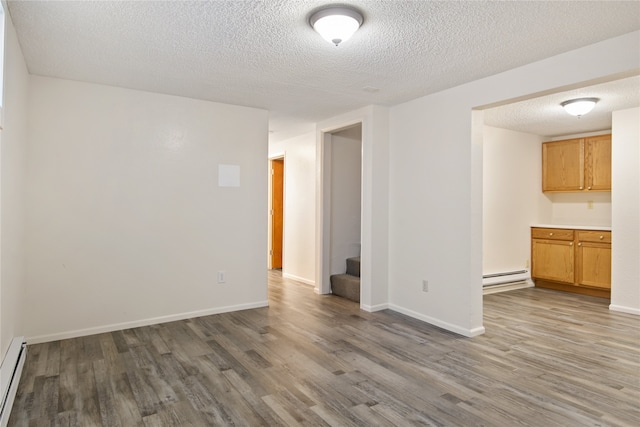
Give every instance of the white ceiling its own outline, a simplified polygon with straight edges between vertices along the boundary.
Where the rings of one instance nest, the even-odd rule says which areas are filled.
[[[293,0],[239,1],[9,1],[8,5],[29,70],[33,74],[111,85],[266,109],[270,111],[271,140],[280,140],[310,128],[311,123],[370,104],[391,105],[458,85],[609,38],[640,29],[640,2],[595,1],[591,2],[543,1],[377,1],[355,0],[348,2],[362,11],[365,21],[361,29],[348,41],[336,47],[323,40],[308,24],[309,14],[331,1]],[[514,114],[501,114],[512,122],[517,120]],[[535,120],[545,121],[544,117],[536,115]],[[551,127],[546,133],[558,132]]]
[[[567,135],[605,130],[610,130],[612,125],[612,112],[629,108],[640,106],[640,76],[634,76],[605,83],[583,87],[517,102],[485,110],[484,116],[485,124],[512,130],[550,137]],[[591,112],[581,117],[574,117],[565,112],[560,104],[568,99],[591,97],[600,99]]]

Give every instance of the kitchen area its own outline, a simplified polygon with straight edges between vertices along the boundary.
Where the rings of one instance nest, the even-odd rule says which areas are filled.
[[[490,293],[522,287],[535,286],[611,299],[616,287],[616,277],[625,278],[633,267],[632,257],[639,253],[633,242],[634,224],[640,222],[635,204],[640,193],[640,181],[622,172],[640,167],[637,147],[640,142],[632,131],[630,142],[625,145],[615,135],[626,136],[628,123],[614,120],[618,111],[630,111],[632,120],[640,103],[640,76],[633,76],[622,79],[558,92],[485,110],[485,124],[483,138],[483,291]],[[571,115],[562,104],[567,101],[593,97],[592,112]],[[619,296],[635,297],[640,294],[638,283],[620,280]],[[638,304],[632,301],[629,307],[620,304],[621,311],[636,312]],[[616,234],[616,217],[621,219],[619,228],[632,232]],[[611,301],[611,309],[619,306]]]
[[[606,298],[610,298],[611,280],[611,227],[606,225],[568,225],[536,224],[531,227],[531,276],[536,286]],[[599,192],[611,193],[611,134],[546,142],[542,143],[542,193],[559,193],[582,194],[587,198],[586,204],[588,210],[593,209],[594,202],[590,196]]]

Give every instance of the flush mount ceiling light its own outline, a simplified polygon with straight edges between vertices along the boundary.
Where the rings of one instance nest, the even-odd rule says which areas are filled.
[[[362,14],[354,9],[343,7],[330,7],[319,10],[310,17],[309,21],[312,27],[327,41],[337,46],[341,43],[349,39],[359,28],[363,22],[363,18]]]
[[[588,113],[593,109],[595,105],[599,100],[598,98],[579,98],[562,102],[560,106],[564,107],[565,111],[570,114],[579,117]]]

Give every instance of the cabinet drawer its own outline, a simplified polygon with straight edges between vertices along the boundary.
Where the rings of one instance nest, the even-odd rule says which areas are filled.
[[[588,242],[594,242],[611,243],[611,231],[606,231],[588,230],[590,231],[582,230],[577,230],[577,239],[580,243],[581,241]]]
[[[574,240],[574,230],[568,229],[542,228],[531,228],[532,238],[537,239],[565,240]]]

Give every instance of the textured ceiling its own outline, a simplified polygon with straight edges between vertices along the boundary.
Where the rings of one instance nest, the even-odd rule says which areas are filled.
[[[484,118],[487,125],[550,137],[612,129],[612,112],[629,108],[640,106],[640,75],[610,82],[552,94],[485,110]],[[574,117],[565,112],[560,103],[567,100],[586,97],[592,97],[600,99],[592,111],[581,117]]]
[[[593,2],[383,1],[348,1],[363,12],[365,23],[352,39],[336,47],[323,40],[308,24],[309,15],[328,2],[283,0],[247,1],[43,1],[9,1],[8,6],[31,74],[98,83],[267,109],[271,112],[270,126],[273,141],[291,136],[292,129],[301,130],[310,123],[370,104],[391,105],[487,76],[599,41],[640,29],[640,2]]]

